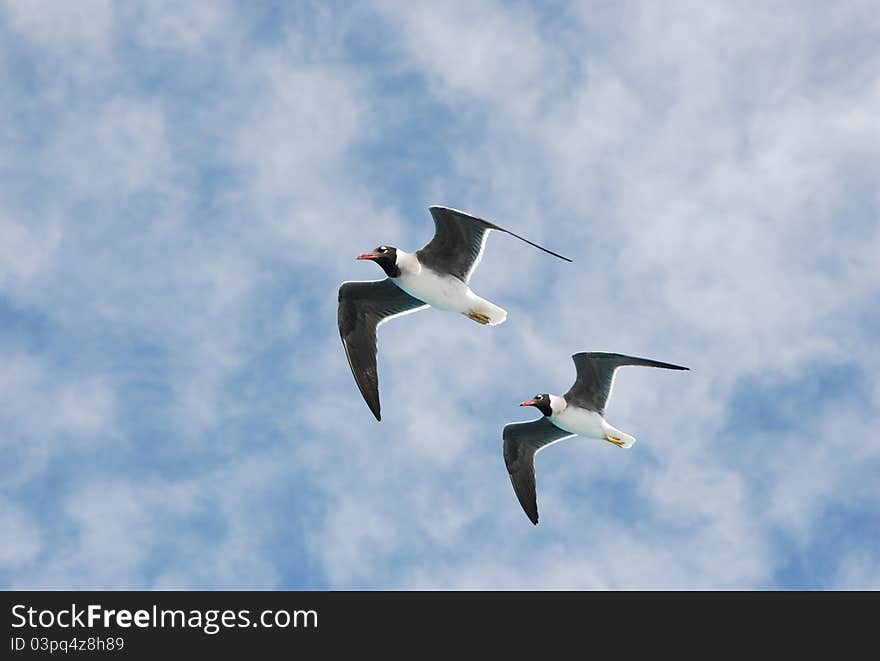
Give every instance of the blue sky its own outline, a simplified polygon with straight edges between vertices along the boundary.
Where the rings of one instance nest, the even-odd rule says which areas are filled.
[[[295,3],[48,1],[0,0],[0,446],[0,585],[7,588],[698,588],[880,588],[880,352],[880,192],[880,19],[872,2]],[[416,249],[431,237],[430,203],[452,206],[486,217],[576,259],[570,266],[505,236],[493,236],[472,286],[510,312],[507,324],[485,329],[459,316],[429,310],[383,326],[379,343],[383,422],[375,423],[352,381],[335,326],[337,287],[342,280],[378,278],[378,269],[353,257],[381,243]],[[691,373],[630,369],[618,375],[608,421],[640,439],[629,452],[585,438],[560,443],[537,458],[540,526],[532,527],[515,500],[501,456],[501,427],[534,415],[515,404],[537,392],[565,392],[574,376],[569,354],[585,350],[617,351],[688,365]]]

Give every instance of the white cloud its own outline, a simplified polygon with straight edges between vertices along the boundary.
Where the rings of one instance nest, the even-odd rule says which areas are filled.
[[[79,109],[69,113],[66,120],[57,132],[51,159],[59,179],[72,187],[74,193],[85,196],[99,194],[103,196],[131,195],[148,189],[165,194],[173,176],[172,164],[163,111],[157,103],[136,98],[114,97],[102,101],[98,116],[93,115],[91,109]]]
[[[87,437],[106,432],[112,427],[114,403],[114,395],[109,386],[96,375],[78,376],[65,374],[39,359],[24,353],[7,353],[3,370],[0,374],[0,416],[8,432],[16,432],[41,437],[62,432]]]
[[[514,9],[498,3],[414,3],[404,6],[391,2],[378,2],[386,20],[395,27],[395,37],[404,46],[414,65],[440,87],[434,92],[453,104],[461,94],[489,103],[504,99],[506,118],[521,118],[537,111],[547,87],[565,83],[565,55],[559,51],[549,47],[535,29],[538,13],[525,6]]]
[[[21,486],[42,475],[53,460],[91,455],[104,444],[118,441],[115,392],[102,375],[72,375],[27,353],[11,351],[7,347],[3,370],[0,375],[0,449],[9,460],[0,471],[0,483],[10,488]]]
[[[129,18],[135,25],[135,31],[144,47],[149,49],[193,51],[203,46],[222,31],[227,38],[232,28],[229,22],[229,11],[221,2],[180,4],[169,0],[155,0],[123,7],[134,15]]]
[[[4,499],[4,501],[0,501],[0,529],[3,533],[4,542],[0,547],[0,569],[16,569],[33,563],[41,549],[41,537],[39,529],[29,518],[27,514]]]
[[[29,225],[17,221],[0,210],[0,291],[13,296],[17,290],[50,273],[54,265],[54,258],[63,233],[58,223],[41,223],[33,222]]]
[[[866,551],[857,551],[845,556],[840,563],[838,574],[835,578],[835,583],[841,590],[869,590],[873,591],[880,590],[880,568],[876,555]]]
[[[15,585],[59,589],[131,588],[154,589],[204,589],[222,586],[228,589],[255,589],[277,587],[279,579],[277,570],[261,556],[266,522],[260,511],[269,501],[277,483],[286,477],[278,458],[264,455],[179,478],[146,478],[135,482],[87,471],[89,480],[78,483],[67,497],[63,516],[73,532],[64,539],[64,548],[55,550],[39,568],[22,574]],[[205,520],[210,531],[205,537]]]
[[[3,0],[1,10],[8,16],[16,30],[42,48],[65,50],[72,47],[89,49],[105,46],[113,25],[114,3],[110,0],[82,0],[74,3],[58,2],[51,0]]]

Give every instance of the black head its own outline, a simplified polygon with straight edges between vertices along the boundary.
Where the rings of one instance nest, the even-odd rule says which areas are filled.
[[[546,393],[536,395],[530,400],[525,401],[520,404],[520,406],[535,406],[543,415],[548,417],[552,415],[552,411],[550,399],[550,395]]]
[[[396,248],[388,246],[380,246],[368,253],[361,254],[356,258],[359,260],[368,260],[373,261],[381,267],[389,277],[399,277],[401,273],[396,263],[397,257],[397,253]]]

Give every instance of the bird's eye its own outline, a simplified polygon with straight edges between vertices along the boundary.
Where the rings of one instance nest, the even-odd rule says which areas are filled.
[[[387,248],[383,246],[379,248],[379,252],[382,253],[387,252]]]

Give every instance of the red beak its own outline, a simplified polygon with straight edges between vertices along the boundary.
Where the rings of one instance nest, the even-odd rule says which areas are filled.
[[[360,260],[373,260],[377,258],[379,256],[375,253],[365,253],[360,255],[355,259]]]
[[[519,405],[522,406],[535,406],[536,404],[537,403],[533,400],[526,400],[528,401],[524,401]]]

